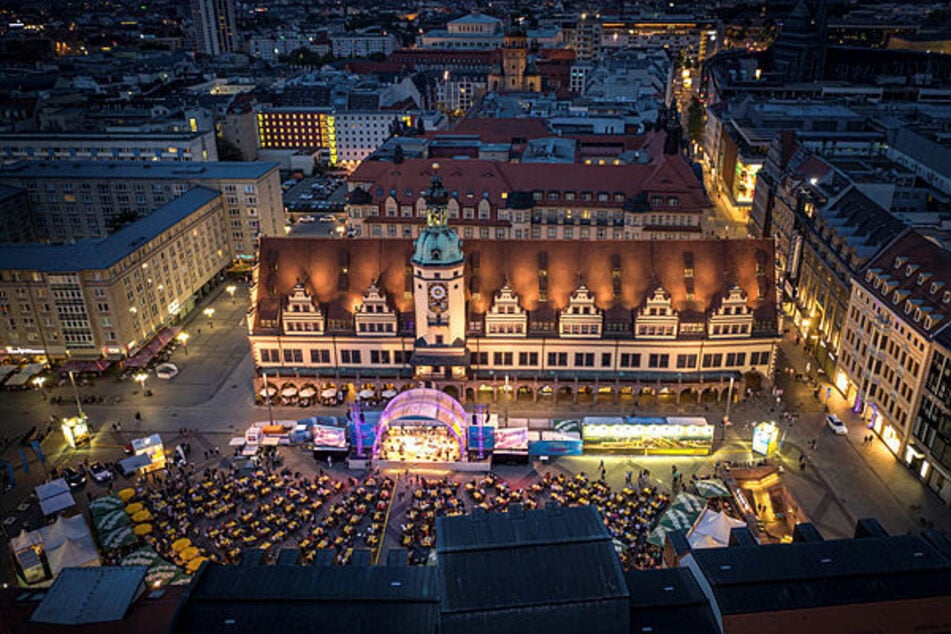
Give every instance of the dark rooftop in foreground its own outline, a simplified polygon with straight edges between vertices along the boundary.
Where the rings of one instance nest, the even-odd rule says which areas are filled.
[[[539,510],[525,511],[518,507],[501,514],[475,513],[469,516],[437,517],[438,550],[443,629],[456,633],[491,631],[495,634],[524,633],[527,627],[535,631],[608,632],[627,631],[628,593],[619,559],[615,552],[611,538],[594,506],[565,508],[555,506]]]
[[[355,633],[396,632],[438,632],[439,613],[436,569],[431,567],[289,566],[250,565],[228,566],[206,564],[193,581],[184,603],[172,623],[171,632],[206,634],[217,632],[269,632],[276,634],[299,632],[351,632]]]

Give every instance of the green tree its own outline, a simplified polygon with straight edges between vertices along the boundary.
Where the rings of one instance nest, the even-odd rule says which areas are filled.
[[[109,233],[113,233],[126,226],[138,220],[139,218],[138,214],[132,210],[127,210],[113,216],[107,220],[107,229]]]
[[[216,142],[218,157],[218,161],[243,161],[244,157],[240,149],[228,140],[220,136],[216,136]]]

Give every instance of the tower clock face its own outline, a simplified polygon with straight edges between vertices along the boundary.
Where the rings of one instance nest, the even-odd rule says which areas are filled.
[[[446,285],[442,283],[434,283],[429,286],[429,306],[432,311],[438,313],[444,312],[448,307],[448,294]]]

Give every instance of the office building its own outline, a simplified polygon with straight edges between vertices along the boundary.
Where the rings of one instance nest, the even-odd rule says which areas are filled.
[[[239,51],[239,45],[235,15],[234,0],[191,0],[192,12],[196,50],[207,55],[214,56]]]
[[[5,354],[51,360],[73,360],[121,359],[135,354],[164,328],[175,323],[194,306],[198,294],[231,264],[229,227],[224,196],[216,190],[192,186],[151,213],[104,238],[54,245],[30,244],[6,244],[0,254],[0,345]]]
[[[226,255],[230,258],[249,261],[254,258],[256,241],[260,235],[283,235],[285,224],[279,174],[276,163],[203,163],[199,164],[78,161],[22,161],[0,168],[0,183],[24,189],[28,195],[33,240],[53,243],[105,237],[125,223],[148,216],[152,211],[195,187],[210,188],[223,194],[228,218],[229,239]]]

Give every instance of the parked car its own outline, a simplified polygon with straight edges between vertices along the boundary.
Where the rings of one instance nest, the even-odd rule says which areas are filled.
[[[324,223],[335,222],[337,220],[335,216],[328,214],[329,215],[324,215],[320,217],[320,222]]]
[[[304,215],[299,218],[299,222],[302,223],[312,223],[316,221],[316,218],[312,215]]]
[[[826,425],[837,435],[845,435],[849,432],[843,421],[834,414],[830,414],[826,416]]]
[[[86,480],[85,474],[71,467],[66,467],[61,470],[61,475],[65,480],[71,489],[77,489],[81,487],[85,484]]]
[[[89,467],[89,472],[95,482],[102,483],[107,482],[113,478],[113,474],[111,470],[100,462],[93,462]]]

